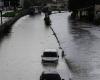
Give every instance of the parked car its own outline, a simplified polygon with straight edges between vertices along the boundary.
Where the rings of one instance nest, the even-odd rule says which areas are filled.
[[[42,73],[40,77],[40,80],[63,80],[65,79],[61,79],[61,77],[58,72],[55,72],[51,71],[53,72],[47,71],[49,72],[46,71],[42,72]]]
[[[47,49],[42,53],[44,54],[40,57],[42,57],[42,61],[43,63],[48,62],[58,63],[59,58],[58,51],[55,49]]]
[[[31,7],[30,7],[28,12],[29,14],[29,15],[33,16],[35,13],[35,8]]]

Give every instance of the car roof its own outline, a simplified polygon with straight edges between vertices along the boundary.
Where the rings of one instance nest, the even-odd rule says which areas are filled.
[[[57,52],[57,50],[55,49],[45,49],[44,52]]]
[[[56,71],[43,71],[43,74],[60,74]]]

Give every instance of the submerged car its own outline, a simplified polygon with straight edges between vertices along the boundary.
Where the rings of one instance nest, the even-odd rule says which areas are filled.
[[[42,73],[40,77],[40,80],[63,80],[65,79],[61,79],[61,77],[58,72],[55,72],[51,71],[53,72],[47,71],[49,72],[46,71]]]
[[[55,49],[48,49],[44,51],[42,56],[40,57],[42,57],[42,61],[43,63],[47,62],[51,62],[58,63],[59,58],[58,51]]]

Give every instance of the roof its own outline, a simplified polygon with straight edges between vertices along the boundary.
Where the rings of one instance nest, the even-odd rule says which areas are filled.
[[[57,50],[55,49],[45,49],[44,52],[57,52]]]
[[[44,74],[60,74],[56,71],[53,71],[49,70],[51,71],[43,71]]]

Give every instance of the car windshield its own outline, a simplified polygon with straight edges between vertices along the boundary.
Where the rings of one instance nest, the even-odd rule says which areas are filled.
[[[55,52],[44,52],[43,56],[46,57],[57,57],[57,53]]]
[[[42,80],[61,80],[61,78],[59,74],[45,74],[42,76]]]

